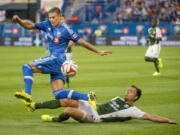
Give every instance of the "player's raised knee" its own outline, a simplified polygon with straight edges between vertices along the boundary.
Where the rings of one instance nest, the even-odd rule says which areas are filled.
[[[66,115],[69,116],[73,113],[74,109],[75,108],[69,107],[68,107],[62,112]]]
[[[27,64],[29,64],[33,71],[34,72],[36,72],[41,73],[42,71],[42,69],[40,69],[36,68],[33,62],[32,61]]]
[[[31,66],[29,64],[25,64],[22,66],[22,70],[29,70],[27,69],[32,70]]]

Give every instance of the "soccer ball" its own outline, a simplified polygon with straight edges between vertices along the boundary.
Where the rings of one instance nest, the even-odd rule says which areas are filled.
[[[71,60],[68,60],[64,62],[61,67],[61,71],[64,75],[68,77],[72,77],[75,76],[78,70],[78,66],[75,62]]]

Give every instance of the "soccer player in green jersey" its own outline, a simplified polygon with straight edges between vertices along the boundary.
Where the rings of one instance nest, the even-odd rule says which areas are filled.
[[[147,39],[149,42],[149,46],[147,50],[145,55],[144,60],[148,62],[153,62],[155,66],[156,72],[153,73],[153,76],[159,76],[160,74],[160,69],[158,69],[163,67],[162,60],[163,59],[159,58],[160,51],[161,47],[159,42],[162,40],[162,36],[160,28],[157,27],[158,20],[156,19],[154,19],[151,21],[152,27],[148,29],[148,31],[149,35]]]
[[[97,112],[87,101],[79,100],[63,99],[57,100],[53,100],[37,103],[29,103],[25,104],[31,111],[35,111],[37,109],[55,109],[61,107],[67,107],[58,117],[54,117],[49,115],[42,115],[41,117],[43,121],[56,122],[61,122],[67,120],[71,117],[76,120],[80,122],[90,122],[94,123],[101,122],[107,122],[124,121],[129,120],[134,118],[142,120],[149,120],[154,122],[167,123],[172,124],[176,124],[178,123],[170,119],[161,117],[156,115],[149,114],[145,112],[142,111],[132,104],[140,98],[142,93],[141,89],[137,88],[137,87],[133,85],[129,88],[128,89],[124,99],[117,97],[114,98],[108,102],[101,104],[97,104]]]

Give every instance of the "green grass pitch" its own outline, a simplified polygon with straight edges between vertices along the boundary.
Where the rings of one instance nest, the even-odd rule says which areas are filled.
[[[143,94],[140,100],[134,105],[146,112],[159,115],[173,119],[176,121],[180,121],[180,47],[162,47],[161,54],[164,63],[164,67],[161,71],[161,76],[157,77],[153,77],[154,67],[153,63],[148,63],[143,60],[144,55],[147,48],[145,47],[115,47],[106,46],[97,48],[102,49],[113,49],[113,55],[103,56],[99,56],[81,47],[73,47],[73,59],[79,64],[79,71],[77,75],[70,80],[70,85],[72,89],[87,93],[88,91],[93,90],[97,93],[99,102],[105,102],[116,96],[120,96],[124,97],[125,92],[129,86],[133,84],[138,86],[143,90]],[[24,88],[23,79],[22,77],[21,66],[32,60],[46,55],[45,52],[45,48],[41,47],[38,48],[34,47],[0,47],[0,135],[180,135],[180,126],[167,124],[155,123],[149,121],[133,120],[124,122],[89,124],[91,123],[84,123],[86,124],[79,123],[72,119],[62,123],[52,123],[42,122],[40,118],[41,114],[46,114],[57,115],[61,112],[63,108],[52,110],[38,110],[32,113],[26,110],[21,102],[13,96],[14,92],[19,91]],[[49,76],[41,74],[34,74],[34,82],[32,92],[33,100],[36,101],[48,100],[53,98],[49,82]]]

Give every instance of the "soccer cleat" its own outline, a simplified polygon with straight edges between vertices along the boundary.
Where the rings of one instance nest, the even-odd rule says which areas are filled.
[[[95,93],[96,92],[90,91],[89,93],[89,97],[88,101],[91,106],[96,110],[97,110],[96,101],[97,97]]]
[[[41,119],[46,122],[52,122],[53,121],[53,117],[49,115],[44,114],[44,115],[41,116]]]
[[[160,74],[160,72],[155,72],[151,75],[155,76],[159,76]]]
[[[162,70],[163,66],[162,58],[159,58],[158,60],[159,68],[161,68]]]
[[[27,102],[26,100],[22,99],[22,101],[27,109],[28,111],[33,112],[35,111],[35,103],[33,102]]]
[[[18,98],[26,100],[28,102],[32,102],[32,98],[31,95],[28,94],[24,92],[15,92],[14,96]]]
[[[97,97],[95,92],[91,91],[88,93],[90,99],[96,101]]]

